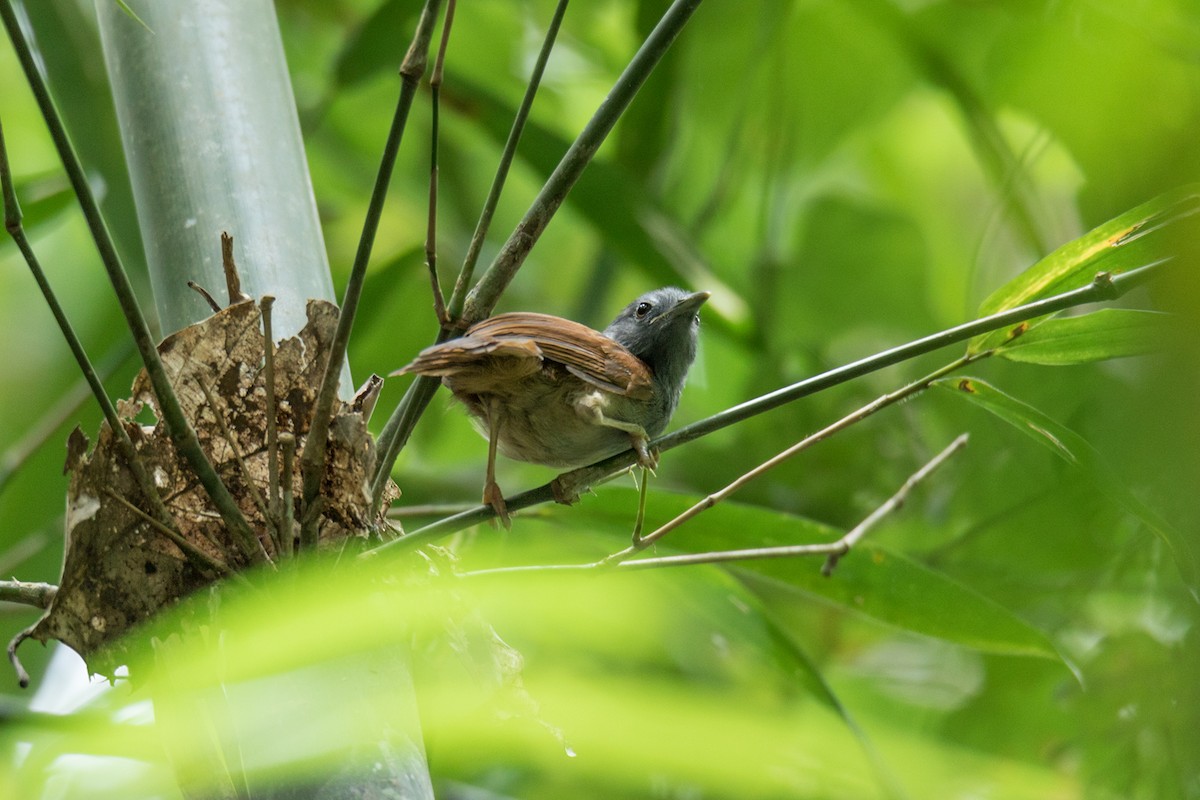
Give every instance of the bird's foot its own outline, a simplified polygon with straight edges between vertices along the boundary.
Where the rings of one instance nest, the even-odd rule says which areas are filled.
[[[501,489],[494,481],[488,481],[485,485],[482,500],[483,504],[491,506],[497,516],[491,521],[494,527],[497,519],[506,530],[511,530],[511,521]]]
[[[656,471],[659,461],[659,451],[655,448],[648,447],[649,439],[644,434],[640,436],[631,434],[632,447],[637,455],[637,464],[641,467],[651,472]]]

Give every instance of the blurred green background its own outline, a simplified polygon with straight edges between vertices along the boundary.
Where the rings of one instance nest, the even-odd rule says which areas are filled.
[[[1200,757],[1191,742],[1200,720],[1198,607],[1168,551],[1093,472],[1076,468],[982,411],[936,391],[882,413],[787,463],[667,540],[658,552],[828,538],[858,522],[962,430],[972,441],[827,581],[815,560],[673,570],[607,579],[519,578],[458,600],[526,657],[522,694],[507,689],[464,718],[438,704],[442,688],[512,679],[496,665],[436,669],[422,717],[440,797],[1200,797]],[[972,318],[984,297],[1059,245],[1165,191],[1200,178],[1200,9],[1190,0],[812,0],[733,3],[708,0],[696,14],[535,248],[498,310],[539,310],[602,326],[634,295],[666,283],[710,290],[701,357],[672,428],[867,354]],[[1184,322],[1163,355],[1065,368],[987,361],[977,374],[1087,438],[1126,488],[1195,542],[1199,519],[1195,242],[1180,235],[1173,272],[1122,303],[1176,312]],[[397,89],[396,73],[420,5],[412,0],[282,0],[277,5],[336,286],[344,286]],[[443,92],[439,234],[443,286],[451,286],[554,4],[545,0],[474,0],[458,7]],[[91,353],[118,364],[108,386],[121,397],[133,376],[122,320],[10,47],[0,47],[1,114],[32,241]],[[571,5],[481,261],[485,266],[667,4],[656,0],[579,0]],[[424,264],[430,110],[424,90],[410,118],[350,350],[355,381],[402,366],[436,334]],[[90,5],[56,0],[27,8],[57,98],[129,266],[139,270],[141,247]],[[804,436],[960,353],[929,355],[769,413],[666,454],[650,498],[654,525]],[[15,247],[0,245],[0,452],[12,453],[78,383],[77,371]],[[94,434],[101,415],[86,401],[14,472],[0,474],[0,573],[54,582],[62,555],[64,435],[76,424]],[[521,514],[508,536],[485,528],[457,540],[464,566],[586,560],[623,547],[636,503],[626,477],[579,504]],[[396,465],[403,505],[477,502],[487,446],[441,393]],[[501,461],[498,481],[510,493],[549,481],[549,470]],[[112,796],[172,791],[159,760],[158,767],[121,783]],[[315,586],[304,601],[354,614],[353,587]],[[11,633],[35,619],[27,609],[1,608]],[[261,654],[260,674],[284,673],[296,663]],[[378,406],[390,411],[407,379],[391,379]],[[29,644],[21,651],[37,682],[44,654]],[[26,790],[44,775],[29,767],[7,778]],[[123,687],[107,700],[111,713],[138,698]],[[42,748],[89,747],[79,740],[39,739]]]

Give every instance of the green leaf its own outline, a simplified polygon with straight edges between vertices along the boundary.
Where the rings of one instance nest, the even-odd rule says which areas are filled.
[[[1200,569],[1190,543],[1182,533],[1139,499],[1125,484],[1095,448],[1078,434],[1029,405],[980,380],[971,378],[937,380],[934,386],[952,391],[956,396],[964,398],[989,411],[1049,449],[1069,463],[1082,469],[1093,478],[1104,492],[1145,523],[1166,544],[1185,583],[1194,596],[1200,599]]]
[[[116,5],[129,17],[140,25],[148,32],[152,34],[154,32],[149,27],[128,5],[124,0],[115,0]]]
[[[1050,319],[1001,345],[995,354],[1013,361],[1049,365],[1079,364],[1139,355],[1154,351],[1163,342],[1164,326],[1170,315],[1157,312],[1122,309],[1103,309],[1092,313],[1074,317]]]
[[[1100,271],[1118,274],[1146,264],[1147,258],[1143,247],[1135,246],[1144,236],[1200,211],[1200,185],[1191,184],[1161,195],[1121,215],[1057,249],[993,293],[979,306],[979,316],[985,316],[1088,284]],[[972,339],[968,346],[968,353],[977,353],[1003,344],[1012,334],[1012,329],[1001,329]],[[1037,321],[1024,323],[1028,328],[1037,325]]]
[[[836,572],[828,578],[821,574],[822,559],[790,558],[743,561],[726,568],[763,597],[783,591],[806,594],[898,628],[990,653],[1062,659],[1046,635],[998,604],[941,572],[924,566],[877,543],[861,543],[839,562]],[[672,551],[689,553],[834,541],[843,532],[810,520],[760,507],[725,502],[708,510],[665,538],[656,548],[656,554],[665,555]],[[612,515],[607,509],[634,510],[637,500],[635,491],[608,486],[601,501],[588,505],[589,526],[609,515],[613,529],[628,536],[629,514]],[[652,490],[648,504],[648,529],[676,516],[701,498]]]

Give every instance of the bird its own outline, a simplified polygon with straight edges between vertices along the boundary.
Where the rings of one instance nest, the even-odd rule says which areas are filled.
[[[467,411],[478,431],[490,442],[483,498],[507,529],[511,525],[502,492],[495,482],[496,451],[514,460],[567,469],[586,465],[631,448],[636,452],[639,465],[650,470],[657,466],[657,454],[650,451],[647,443],[665,429],[678,404],[698,347],[699,309],[711,297],[709,292],[689,292],[673,286],[646,292],[624,308],[602,332],[561,317],[531,312],[500,313],[473,325],[459,337],[427,348],[392,375],[413,374],[438,377]]]

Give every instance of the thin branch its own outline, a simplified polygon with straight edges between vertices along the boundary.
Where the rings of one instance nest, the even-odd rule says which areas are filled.
[[[232,305],[252,299],[249,295],[242,291],[239,274],[234,256],[234,239],[228,232],[223,231],[220,238],[221,242],[222,260],[223,271],[226,282],[228,301],[228,305]]]
[[[515,573],[571,571],[600,571],[608,569],[637,570],[670,567],[821,555],[828,556],[821,573],[829,577],[838,560],[849,552],[882,519],[900,508],[914,488],[966,444],[968,437],[963,433],[907,480],[899,490],[854,528],[834,542],[778,546],[683,554],[622,561],[612,561],[613,556],[594,562],[576,565],[523,565],[479,570],[463,573],[461,577],[476,577]]]
[[[438,160],[440,113],[440,91],[444,76],[444,62],[456,6],[455,0],[448,0],[440,44],[430,81],[431,101],[431,117],[429,198],[425,250],[435,313],[439,326],[446,327],[448,323],[446,307],[437,272],[437,236]]]
[[[212,413],[216,424],[222,436],[233,454],[243,478],[243,484],[269,529],[271,519],[267,505],[245,461],[244,456],[225,418],[223,403],[219,403],[218,399],[205,381],[195,377],[194,381],[201,390]]]
[[[702,0],[675,0],[634,56],[592,118],[570,147],[475,288],[467,296],[461,321],[468,325],[486,318],[571,189],[644,83],[699,5]]]
[[[465,300],[482,246],[485,240],[530,112],[567,8],[569,0],[559,0],[532,71],[521,103],[517,111],[500,157],[494,177],[470,243],[448,307],[448,313],[451,320],[457,320],[462,313]]]
[[[400,402],[389,418],[377,439],[378,459],[371,485],[372,513],[377,513],[381,507],[384,490],[390,477],[391,470],[400,452],[407,443],[420,417],[441,384],[439,378],[421,375],[410,384]],[[440,343],[449,339],[451,334],[445,329],[441,329],[435,343]]]
[[[389,519],[405,519],[417,517],[430,517],[454,514],[475,508],[475,503],[430,503],[430,504],[394,506],[388,510],[387,515]]]
[[[162,419],[177,450],[187,461],[247,559],[253,564],[262,560],[256,536],[200,446],[194,431],[184,414],[163,367],[154,341],[80,162],[67,134],[10,3],[0,3],[0,15],[49,130],[91,233],[159,403]]]
[[[308,435],[301,455],[302,499],[306,511],[302,514],[303,526],[316,526],[318,516],[307,511],[317,500],[324,471],[328,430],[337,387],[375,238],[397,154],[410,110],[427,63],[427,54],[440,0],[426,0],[411,44],[400,67],[401,89],[381,160],[359,243],[340,311],[337,328],[329,348],[329,358],[314,407]],[[315,531],[309,531],[309,536],[304,538],[315,539]]]
[[[821,570],[826,577],[831,576],[841,557],[845,555],[873,528],[884,518],[901,508],[915,487],[926,479],[955,453],[967,444],[970,435],[964,433],[957,437],[953,442],[915,473],[886,501],[838,541],[840,549],[829,554]]]
[[[648,535],[635,538],[633,544],[603,560],[604,564],[615,564],[625,560],[653,544],[694,517],[716,505],[772,469],[814,445],[894,404],[926,390],[934,381],[975,361],[991,355],[992,350],[980,354],[964,356],[901,388],[882,396],[800,441],[750,470],[720,490],[706,497]]]
[[[294,526],[293,486],[294,474],[294,461],[296,449],[296,440],[293,434],[285,432],[279,435],[283,467],[282,484],[280,538],[282,557],[289,557],[293,554],[295,537]]]
[[[10,581],[0,581],[0,602],[17,603],[43,609],[48,609],[58,590],[57,586],[47,583],[12,580]]]
[[[156,530],[163,534],[184,552],[185,556],[192,560],[202,569],[210,570],[223,577],[229,577],[235,574],[224,562],[208,554],[189,541],[177,531],[170,527],[165,525],[146,513],[122,496],[109,489],[107,494]]]
[[[274,547],[276,554],[281,551],[282,540],[279,462],[279,449],[275,373],[275,347],[273,335],[272,315],[275,298],[270,295],[264,295],[259,302],[263,333],[264,372],[266,431],[266,443],[268,458],[268,526],[275,536]]]
[[[28,687],[30,682],[30,677],[17,656],[16,651],[22,642],[31,636],[38,623],[36,622],[15,635],[10,641],[7,647],[7,654],[11,664],[18,677],[19,686],[23,689]]]
[[[959,325],[837,368],[751,400],[651,441],[648,446],[665,451],[817,392],[892,365],[989,332],[1071,307],[1118,298],[1156,275],[1164,266],[1160,261],[1117,275],[1099,273],[1088,285]],[[422,545],[454,532],[490,519],[495,513],[490,507],[482,505],[431,524],[363,553],[365,557],[391,549],[406,549]],[[555,480],[578,486],[595,485],[629,468],[637,459],[631,450],[564,474]],[[556,500],[554,481],[505,499],[509,509],[513,511]]]
[[[220,312],[222,309],[220,304],[211,294],[207,289],[191,279],[186,282],[187,286],[201,296],[210,309],[214,314]]]

